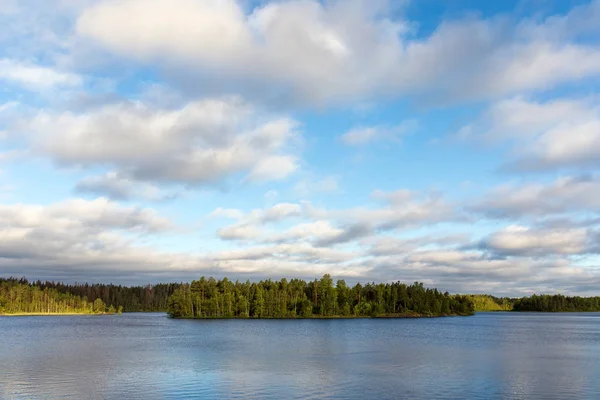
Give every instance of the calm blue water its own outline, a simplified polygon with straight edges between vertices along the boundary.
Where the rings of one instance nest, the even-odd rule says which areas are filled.
[[[32,317],[0,317],[0,399],[86,399],[287,398],[451,399],[600,399],[600,314],[481,313],[473,317],[427,319],[287,320],[171,320],[160,314],[127,314],[119,316]]]

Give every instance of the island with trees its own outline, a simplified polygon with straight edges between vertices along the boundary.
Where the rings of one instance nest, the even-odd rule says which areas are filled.
[[[167,312],[170,316],[178,318],[339,318],[366,317],[420,317],[465,316],[474,314],[474,303],[465,296],[442,293],[435,289],[425,288],[421,282],[410,285],[398,282],[382,284],[370,283],[363,285],[359,283],[351,287],[346,284],[344,280],[339,280],[334,284],[330,275],[326,274],[321,279],[308,282],[300,279],[263,280],[258,282],[233,282],[226,278],[219,280],[203,277],[188,284],[180,285],[169,299]]]

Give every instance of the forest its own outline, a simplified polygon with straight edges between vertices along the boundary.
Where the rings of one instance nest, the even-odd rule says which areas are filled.
[[[363,286],[359,283],[352,287],[348,286],[344,280],[338,280],[335,285],[330,275],[326,274],[320,279],[309,282],[299,279],[288,280],[284,278],[279,281],[265,280],[258,282],[233,282],[226,278],[219,280],[203,277],[188,284],[180,285],[169,299],[167,310],[170,316],[178,318],[315,318],[354,317],[405,317],[471,315],[475,312],[473,302],[465,296],[442,293],[435,289],[425,288],[422,283],[416,282],[410,286],[399,282],[383,284],[368,283]]]
[[[582,297],[576,296],[572,297],[560,295],[534,295],[514,300],[513,309],[515,311],[559,312],[596,312],[600,311],[600,297]]]
[[[600,312],[600,297],[586,297],[557,295],[535,295],[519,298],[510,298],[506,297],[500,298],[489,295],[467,295],[467,297],[473,301],[476,312],[495,311],[519,311],[524,312],[528,311],[539,312]]]
[[[321,279],[308,282],[297,279],[275,281],[269,280],[257,282],[233,282],[226,278],[219,280],[204,277],[191,283],[162,283],[153,285],[127,286],[108,284],[70,284],[36,281],[30,282],[24,278],[0,278],[0,314],[108,313],[121,311],[126,312],[167,312],[172,316],[186,318],[289,318],[300,317],[309,318],[391,316],[410,316],[469,315],[473,312],[492,311],[579,312],[593,311],[600,312],[600,297],[586,297],[555,295],[535,295],[519,298],[498,297],[480,294],[459,296],[442,293],[435,289],[426,289],[419,283],[408,285],[399,282],[384,284],[371,283],[349,287],[344,280],[338,280],[335,284],[328,274]]]
[[[30,282],[23,278],[19,279],[13,278],[4,279],[0,277],[0,284],[6,282],[15,282],[37,288],[42,291],[47,289],[55,291],[60,294],[71,295],[87,300],[87,303],[93,303],[100,299],[108,308],[112,307],[117,310],[120,308],[125,312],[166,312],[167,306],[168,298],[180,284],[176,283],[136,286],[127,286],[107,284],[71,284],[69,285],[62,283],[36,281]]]
[[[99,297],[93,301],[89,301],[85,298],[73,294],[61,292],[55,288],[47,287],[41,287],[36,285],[30,284],[25,280],[7,279],[0,279],[0,315],[29,314],[113,314],[122,312],[122,307],[107,306]]]

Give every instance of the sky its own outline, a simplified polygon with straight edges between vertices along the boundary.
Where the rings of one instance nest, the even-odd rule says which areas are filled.
[[[473,0],[270,0],[0,0],[0,189],[0,275],[74,282],[137,284],[192,280],[204,275],[234,279],[319,278],[326,273],[349,282],[419,282],[453,292],[517,296],[544,293],[598,295],[600,277],[600,1],[550,0],[477,1]]]

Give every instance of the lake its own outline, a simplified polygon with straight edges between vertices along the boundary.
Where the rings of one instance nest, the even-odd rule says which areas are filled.
[[[121,316],[6,317],[0,317],[0,399],[144,399],[227,398],[286,399],[296,398],[369,399],[600,399],[600,314],[479,313],[475,316],[429,319],[271,320],[172,320],[161,314],[125,314]]]

